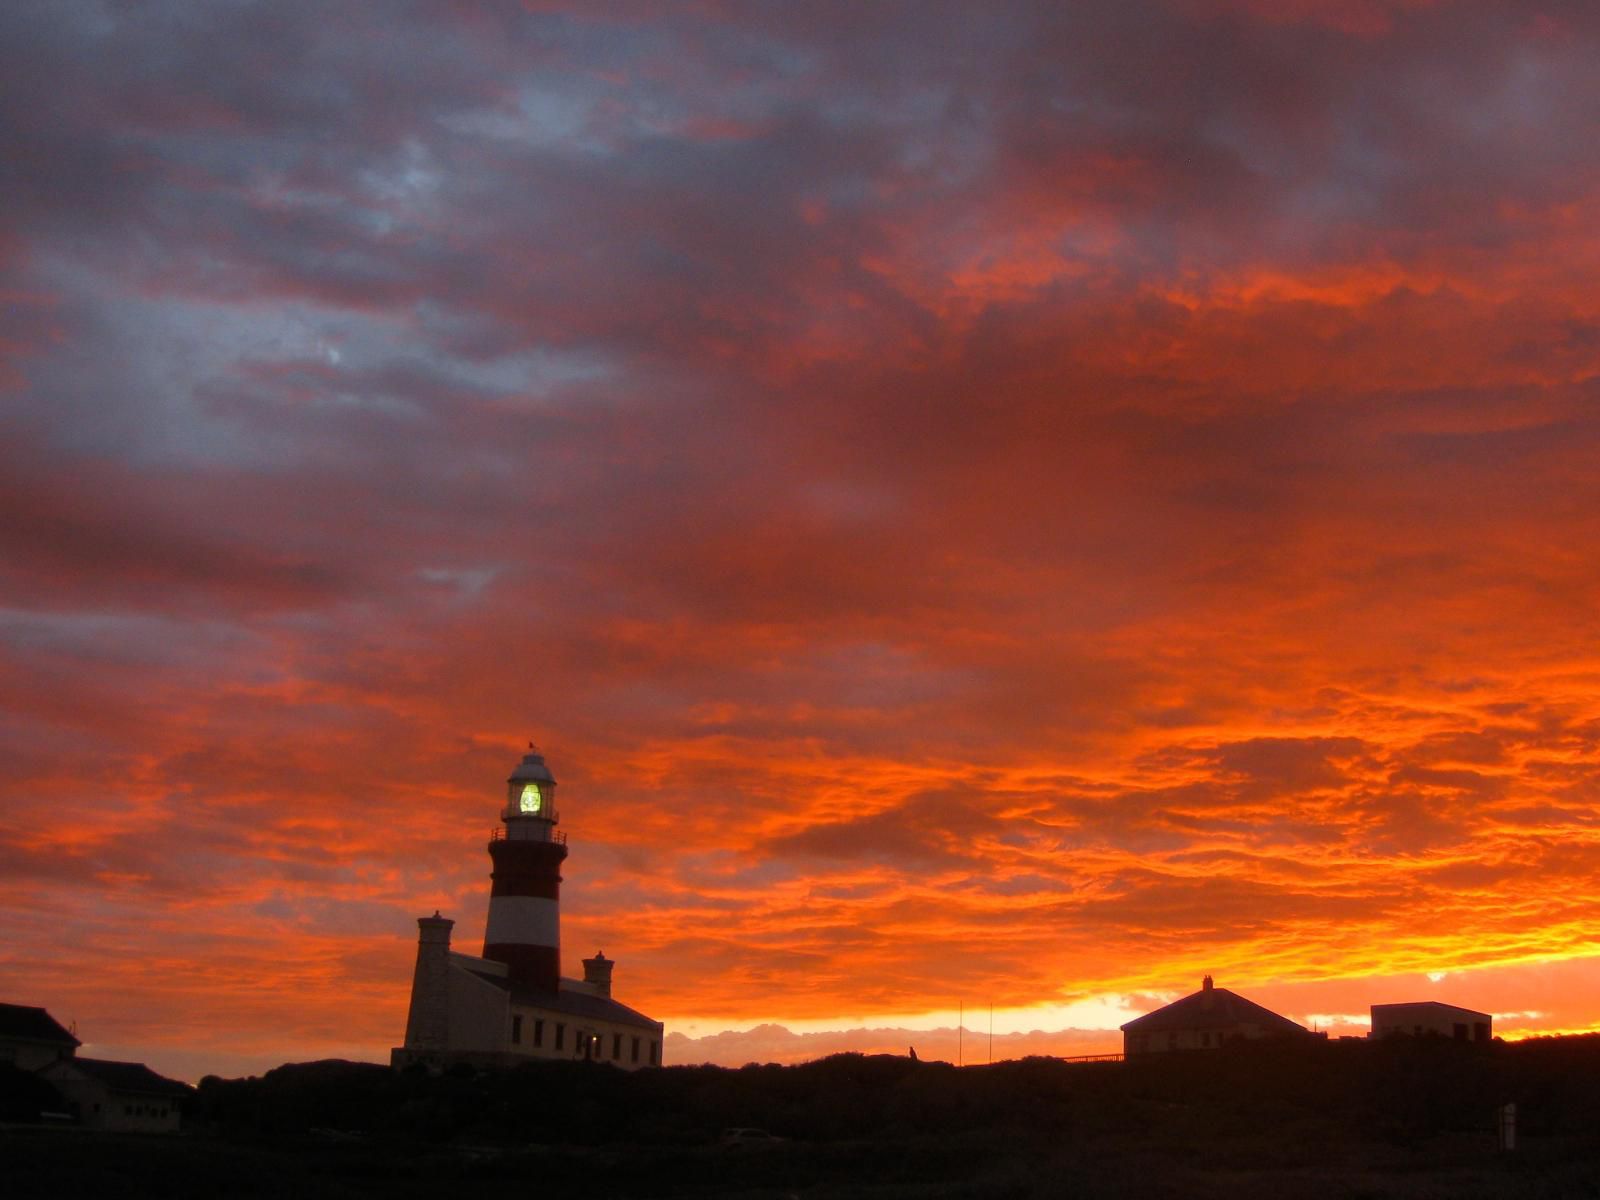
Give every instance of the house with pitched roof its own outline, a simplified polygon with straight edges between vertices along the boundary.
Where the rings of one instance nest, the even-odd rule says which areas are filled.
[[[1201,990],[1122,1025],[1125,1058],[1182,1050],[1214,1050],[1234,1040],[1289,1036],[1314,1037],[1306,1028],[1229,990],[1215,987],[1210,974],[1203,978]]]
[[[161,1076],[143,1064],[77,1057],[80,1040],[40,1007],[0,1003],[0,1062],[10,1063],[48,1083],[87,1128],[147,1132],[177,1132],[181,1105],[193,1090],[186,1084]]]
[[[161,1076],[144,1064],[73,1057],[54,1061],[37,1072],[73,1106],[83,1127],[102,1130],[161,1133],[173,1133],[179,1130],[182,1105],[193,1091],[188,1085]]]
[[[81,1043],[70,1031],[62,1026],[43,1008],[11,1004],[0,1004],[0,1062],[10,1062],[22,1070],[36,1071],[62,1058],[71,1058]]]

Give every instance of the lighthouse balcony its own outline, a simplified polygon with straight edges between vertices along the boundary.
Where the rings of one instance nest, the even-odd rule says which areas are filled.
[[[503,825],[494,826],[491,831],[490,844],[508,840],[528,840],[545,841],[564,846],[568,843],[566,831],[552,829],[545,821],[533,823],[519,823],[516,828],[509,833],[507,827]]]

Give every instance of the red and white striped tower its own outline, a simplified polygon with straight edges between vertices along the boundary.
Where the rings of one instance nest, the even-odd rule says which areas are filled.
[[[496,828],[488,847],[493,864],[491,897],[482,957],[507,964],[512,983],[552,993],[558,990],[560,970],[559,884],[561,864],[567,855],[566,836],[555,829],[558,819],[554,801],[555,781],[538,750],[530,742],[529,751],[508,779],[508,801],[501,815],[504,827]]]

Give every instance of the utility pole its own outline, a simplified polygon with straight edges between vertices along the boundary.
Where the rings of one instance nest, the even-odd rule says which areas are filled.
[[[963,1066],[964,1011],[964,999],[958,1002],[958,1067]]]
[[[989,1006],[989,1025],[988,1048],[988,1062],[992,1065],[993,1059],[993,1004],[991,999]]]

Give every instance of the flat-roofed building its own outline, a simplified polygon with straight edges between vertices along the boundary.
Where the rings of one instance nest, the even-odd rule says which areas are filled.
[[[1492,1014],[1434,1001],[1404,1003],[1375,1004],[1371,1006],[1371,1036],[1375,1039],[1393,1036],[1437,1036],[1459,1041],[1488,1042],[1492,1039]]]

